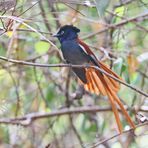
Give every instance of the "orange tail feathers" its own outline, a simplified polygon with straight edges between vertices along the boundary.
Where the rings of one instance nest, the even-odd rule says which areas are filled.
[[[114,113],[117,124],[119,132],[122,133],[122,126],[119,116],[119,112],[118,111],[115,103],[116,103],[114,99],[113,99],[111,94],[107,91],[109,99],[111,103],[112,109]]]
[[[115,93],[111,90],[110,90],[113,97],[117,103],[120,107],[127,120],[129,124],[132,128],[135,128],[135,125],[128,114],[124,107],[122,103]]]
[[[108,97],[111,99],[111,98],[118,104],[126,119],[129,124],[132,128],[135,128],[135,125],[128,114],[124,107],[122,103],[119,99],[117,95],[114,93],[116,92],[114,92],[107,86]],[[118,123],[117,121],[118,128],[119,128],[119,132],[121,133]],[[116,117],[116,122],[117,120],[117,119]]]
[[[107,95],[109,98],[112,108],[112,109],[114,113],[118,128],[120,133],[122,133],[122,125],[119,117],[119,113],[117,107],[117,103],[118,105],[125,116],[126,119],[129,124],[132,128],[135,128],[135,124],[132,121],[130,117],[124,107],[120,100],[116,94],[118,91],[120,87],[118,82],[107,76],[92,68],[88,68],[87,70],[86,68],[86,77],[88,81],[87,84],[84,84],[85,89],[93,93],[97,94],[101,93],[103,95]],[[100,62],[99,63],[100,67],[104,70],[110,74],[111,74],[117,78],[121,79],[120,77],[111,70],[104,64]]]

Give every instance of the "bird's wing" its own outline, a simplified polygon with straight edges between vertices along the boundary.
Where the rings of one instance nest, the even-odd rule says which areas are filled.
[[[103,78],[104,78],[107,83],[113,91],[118,92],[118,91],[120,87],[119,83],[113,79],[96,70],[92,68],[86,69],[87,73],[86,71],[86,76],[89,77],[89,81],[85,84],[86,90],[90,90],[88,91],[98,94],[100,92],[102,95],[106,95],[107,94],[104,88],[101,80],[98,80]],[[109,70],[108,66],[98,60],[94,54],[86,44],[79,39],[78,38],[78,42],[80,46],[83,50],[90,58],[91,63],[90,64],[94,66],[97,66],[105,71],[110,74],[119,79],[121,79],[117,74],[110,69]],[[100,85],[98,87],[97,81]],[[97,86],[97,90],[96,88]]]
[[[118,82],[108,76],[93,68],[85,68],[86,73],[85,74],[87,82],[88,83],[83,83],[85,88],[87,90],[90,92],[97,94],[101,93],[103,96],[107,95],[110,101],[116,120],[120,134],[122,131],[122,125],[120,120],[118,111],[117,106],[118,105],[125,116],[129,124],[132,128],[135,128],[135,126],[120,100],[117,95],[117,93],[120,87]],[[77,40],[80,46],[86,54],[90,57],[91,65],[96,66],[97,66],[102,69],[108,73],[121,80],[122,80],[119,76],[110,69],[109,70],[108,66],[98,60],[94,54],[90,49],[84,42],[79,39]]]

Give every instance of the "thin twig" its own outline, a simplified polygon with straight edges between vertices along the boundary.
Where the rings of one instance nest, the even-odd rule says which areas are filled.
[[[92,37],[100,33],[102,33],[108,30],[108,29],[112,29],[115,28],[120,27],[130,22],[134,22],[132,21],[136,22],[135,21],[139,22],[145,20],[147,18],[148,14],[148,13],[143,13],[145,14],[141,14],[137,16],[130,18],[126,20],[124,20],[118,23],[109,25],[106,27],[96,32],[90,34],[82,38],[83,39],[87,39]]]
[[[70,91],[69,87],[70,89],[70,75],[71,69],[68,70],[67,78],[65,86],[65,92],[66,102],[66,106],[69,107],[71,106],[70,97],[69,93],[70,95],[69,91]]]
[[[73,119],[71,115],[69,115],[70,120],[69,118],[71,125],[71,126],[79,142],[81,147],[83,147],[83,145],[84,145],[80,135],[77,130],[73,122]]]
[[[32,9],[35,5],[37,5],[39,1],[38,1],[32,5],[20,14],[16,16],[18,17],[22,16],[24,14],[28,11]]]
[[[25,29],[20,28],[16,29],[16,31],[29,32],[34,32],[34,31],[30,29]],[[48,32],[47,32],[36,30],[40,33],[43,34],[47,34],[52,35],[54,33]],[[0,31],[5,31],[6,32],[4,28],[0,27]],[[13,31],[13,29],[9,29],[9,31]]]
[[[134,23],[137,27],[146,32],[148,32],[148,29],[144,28],[143,26],[139,25],[137,21],[136,20],[131,22]],[[113,15],[114,16],[115,16],[122,19],[123,20],[127,20],[127,18],[119,15],[110,11],[107,10],[105,11]]]
[[[115,138],[120,136],[121,135],[125,134],[126,133],[132,132],[134,130],[132,129],[128,129],[130,130],[126,130],[121,133],[119,133],[115,135],[101,141],[96,143],[91,146],[87,146],[87,148],[95,148],[104,143]],[[135,129],[139,127],[148,125],[148,122],[145,123],[141,124],[140,124],[135,127]],[[133,135],[136,136],[138,135]]]
[[[6,18],[10,19],[14,21],[15,19],[15,21],[20,23],[21,24],[22,24],[28,28],[35,32],[43,39],[48,42],[57,50],[58,49],[56,45],[48,39],[43,35],[37,31],[37,30],[26,23],[25,24],[25,19],[19,18],[21,17],[9,16],[0,16],[0,18]]]
[[[36,67],[33,68],[35,79],[35,80],[37,84],[40,94],[40,95],[45,103],[47,108],[48,106],[48,102],[47,102],[42,89],[40,85],[40,82],[42,78],[42,76],[40,76],[40,80],[38,80],[38,76],[37,75],[38,73]]]
[[[40,8],[42,13],[41,14],[43,18],[44,24],[48,30],[49,31],[51,31],[51,26],[50,28],[51,24],[50,26],[49,22],[46,21],[47,19],[46,13],[44,9],[44,7],[42,1],[39,1],[39,6]]]

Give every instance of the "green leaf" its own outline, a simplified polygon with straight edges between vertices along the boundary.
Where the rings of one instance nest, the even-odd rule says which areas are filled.
[[[110,2],[110,0],[95,0],[96,4],[96,6],[98,13],[100,17],[104,16],[105,11],[108,6]]]
[[[122,17],[123,16],[125,11],[125,7],[123,6],[117,8],[116,7],[115,12],[117,15]]]
[[[118,58],[115,62],[114,67],[114,71],[120,75],[121,75],[124,70],[125,72],[126,67],[123,62],[123,59],[122,58]]]
[[[48,86],[47,93],[46,97],[49,102],[50,100],[51,102],[52,98],[54,98],[55,94],[53,90],[54,89],[54,85],[51,84]]]
[[[128,67],[124,64],[122,64],[121,73],[122,74],[127,68]]]
[[[5,48],[2,47],[4,46],[0,45],[0,55],[3,56],[7,53],[6,52]]]
[[[116,23],[117,22],[122,21],[123,18],[122,18],[124,15],[125,11],[125,7],[123,6],[119,7],[118,6],[115,10],[115,14],[118,14],[116,15],[120,17],[114,17],[114,20],[113,18],[112,23]]]
[[[50,48],[50,44],[46,42],[42,41],[40,41],[35,44],[35,49],[38,54],[45,54],[48,50]]]

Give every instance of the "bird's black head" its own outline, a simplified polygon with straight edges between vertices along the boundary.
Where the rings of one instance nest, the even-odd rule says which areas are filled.
[[[62,27],[61,27],[59,31],[58,31],[56,35],[53,35],[53,36],[58,38],[61,43],[66,40],[71,40],[76,39],[78,35],[76,34],[80,32],[80,28],[79,30],[78,28],[71,25],[66,25]]]

